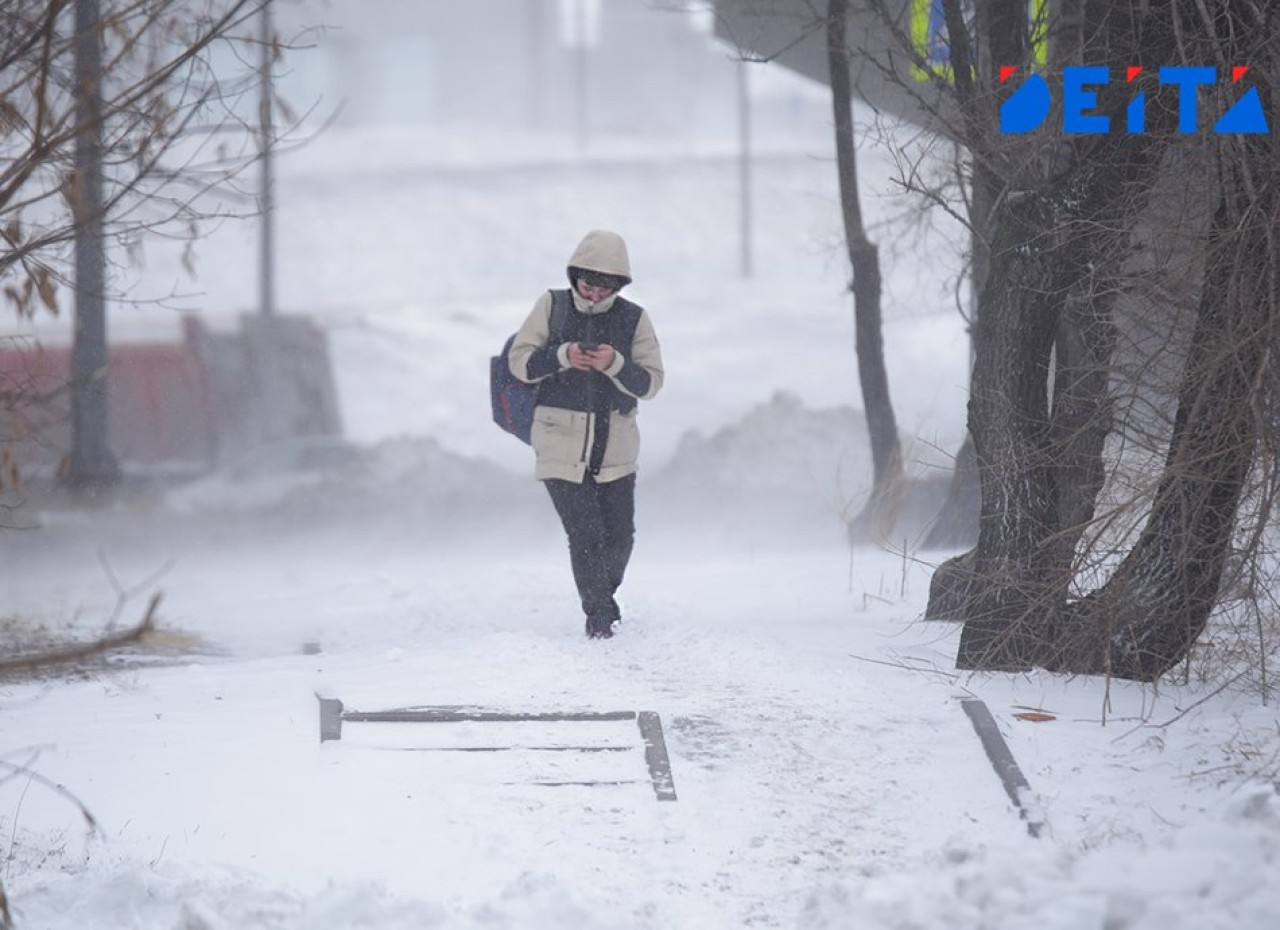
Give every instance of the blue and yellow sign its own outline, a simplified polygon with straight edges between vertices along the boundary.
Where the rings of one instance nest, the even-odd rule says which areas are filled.
[[[911,0],[911,36],[914,48],[924,62],[913,64],[912,73],[917,80],[929,80],[936,77],[951,81],[951,45],[945,20],[943,0]],[[1027,0],[1034,62],[1042,66],[1047,60],[1047,0]],[[966,24],[973,24],[973,0],[959,0]]]

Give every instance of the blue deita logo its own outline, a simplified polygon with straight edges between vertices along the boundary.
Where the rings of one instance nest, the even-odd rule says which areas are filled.
[[[1110,116],[1096,112],[1098,88],[1111,84],[1111,71],[1104,67],[1065,67],[1061,75],[1062,131],[1067,134],[1106,134],[1113,131]],[[1000,131],[1007,134],[1026,134],[1042,127],[1052,108],[1054,91],[1042,75],[1033,73],[1001,103],[999,114]],[[1197,95],[1198,87],[1218,84],[1218,73],[1214,67],[1168,66],[1158,70],[1159,85],[1178,87],[1178,133],[1193,134],[1201,130]],[[1253,86],[1244,91],[1212,125],[1211,132],[1217,134],[1264,134],[1270,131],[1258,88]],[[1133,134],[1146,133],[1146,91],[1136,91],[1126,108],[1123,131]],[[1232,67],[1230,83],[1237,86],[1250,69],[1246,66]],[[1143,67],[1131,66],[1125,71],[1125,83],[1130,84],[1143,72]],[[1003,83],[1019,71],[1015,66],[1005,66],[1000,69],[999,81]]]

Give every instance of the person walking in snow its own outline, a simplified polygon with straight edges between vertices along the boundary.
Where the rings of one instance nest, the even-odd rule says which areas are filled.
[[[662,386],[664,374],[659,342],[646,310],[618,294],[632,279],[626,243],[619,234],[606,230],[589,231],[571,255],[567,268],[570,288],[542,293],[513,340],[508,356],[510,370],[520,381],[539,384],[531,436],[536,458],[535,476],[547,489],[567,536],[572,572],[586,619],[587,637],[609,638],[621,616],[615,595],[622,582],[634,544],[634,501],[639,448],[637,401],[654,397]]]

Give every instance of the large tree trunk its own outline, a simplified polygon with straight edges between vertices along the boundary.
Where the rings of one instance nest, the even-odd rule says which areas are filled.
[[[1021,668],[1054,661],[1057,614],[1069,594],[1078,542],[1093,517],[1104,479],[1103,448],[1112,426],[1108,388],[1115,337],[1112,315],[1133,226],[1158,175],[1162,145],[1155,141],[1125,140],[1091,148],[1076,170],[1063,174],[1052,187],[1060,203],[1029,209],[1014,202],[1004,206],[1000,222],[1026,227],[994,261],[978,328],[979,344],[969,427],[976,440],[983,498],[979,540],[970,567],[982,577],[958,589],[965,599],[957,605],[954,584],[946,611],[967,621],[957,662],[964,668]],[[992,584],[1010,589],[1000,594],[982,590]],[[1004,392],[1003,403],[989,400],[994,392]]]
[[[1237,143],[1242,152],[1237,163],[1227,160],[1222,199],[1210,235],[1205,284],[1185,369],[1167,461],[1147,523],[1138,541],[1105,587],[1074,605],[1064,618],[1053,667],[1070,672],[1103,673],[1139,680],[1154,680],[1186,658],[1207,624],[1217,598],[1246,481],[1266,422],[1261,397],[1280,312],[1277,276],[1280,259],[1275,222],[1280,213],[1280,182],[1272,143],[1262,138]]]
[[[872,454],[873,480],[872,492],[863,512],[851,522],[850,532],[854,538],[889,539],[896,517],[896,502],[902,490],[902,466],[899,436],[889,391],[882,334],[881,277],[877,246],[868,239],[863,221],[857,179],[857,159],[852,110],[852,97],[846,29],[849,0],[828,0],[827,47],[834,120],[839,187],[846,243],[853,274],[851,286],[855,307],[855,335],[858,370]]]
[[[1103,478],[1102,451],[1110,427],[1107,394],[1110,361],[1115,339],[1110,315],[1130,233],[1158,171],[1160,142],[1117,135],[1074,145],[1057,137],[985,139],[973,149],[1004,179],[991,220],[990,267],[977,312],[975,364],[969,426],[975,445],[982,497],[978,540],[973,552],[943,567],[935,578],[928,615],[965,621],[957,662],[961,667],[1019,669],[1042,663],[1052,640],[1056,614],[1068,591],[1077,541],[1092,516]],[[1122,21],[1100,31],[1093,54],[1133,48],[1133,25]],[[1005,5],[993,4],[986,22],[996,31],[1023,28]],[[1126,101],[1112,93],[1099,101],[1112,114],[1122,114]],[[1020,45],[1005,40],[1011,56]]]
[[[935,578],[938,610],[966,620],[956,664],[964,668],[1019,669],[1031,666],[1153,680],[1186,657],[1214,607],[1260,427],[1258,402],[1277,315],[1275,218],[1280,215],[1274,142],[1266,137],[1217,138],[1222,203],[1214,224],[1201,303],[1183,378],[1171,444],[1146,528],[1109,583],[1095,594],[1068,606],[1075,549],[1101,486],[1101,448],[1110,427],[1105,386],[1114,331],[1109,314],[1130,230],[1158,175],[1163,147],[1186,139],[1159,132],[1174,115],[1166,97],[1153,105],[1148,136],[1132,139],[1115,134],[1077,153],[1075,171],[1046,186],[1057,206],[1039,213],[1006,197],[991,275],[979,320],[979,349],[970,424],[978,453],[983,499],[979,544]],[[1054,314],[1057,365],[1050,418],[1041,426],[1034,371],[1043,363],[1041,334],[1021,317],[1036,308]],[[1264,32],[1261,7],[1245,2],[1200,24],[1204,35],[1257,36]],[[1121,21],[1114,35],[1139,39],[1144,52],[1174,51],[1162,18],[1144,35],[1137,22]],[[1047,297],[1057,290],[1067,298],[1059,304]]]
[[[969,409],[969,425],[977,456],[981,495],[978,542],[970,559],[958,606],[965,623],[957,664],[965,668],[1027,668],[1035,661],[1035,624],[1046,609],[1042,549],[1056,527],[1050,469],[1044,454],[1048,437],[1047,374],[1059,310],[1052,300],[1053,269],[1044,244],[1054,211],[1038,196],[1029,194],[1008,200],[996,228],[989,275],[977,323],[975,365]]]

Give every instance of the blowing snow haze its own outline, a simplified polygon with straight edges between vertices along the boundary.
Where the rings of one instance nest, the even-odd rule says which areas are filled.
[[[278,312],[320,336],[337,429],[197,459],[142,455],[137,423],[112,423],[132,494],[93,511],[40,496],[56,465],[40,466],[0,540],[0,633],[79,642],[133,627],[151,591],[162,590],[158,637],[63,674],[0,678],[0,757],[44,778],[0,777],[3,887],[18,930],[344,930],[874,928],[1194,930],[1277,926],[1280,801],[1274,789],[1276,712],[1248,695],[1179,676],[1154,688],[1081,676],[955,674],[959,625],[923,623],[935,555],[847,545],[844,520],[864,499],[870,479],[827,90],[767,65],[741,66],[698,16],[635,2],[276,2],[281,92],[306,119],[298,145],[281,145],[274,167]],[[572,245],[597,227],[625,235],[635,278],[626,295],[647,309],[662,340],[666,384],[643,413],[635,554],[621,596],[626,618],[613,640],[586,641],[556,513],[532,475],[531,451],[490,422],[487,363],[546,288],[562,287]],[[868,144],[859,155],[865,214],[883,256],[886,368],[912,474],[945,479],[964,432],[970,345],[956,301],[965,234],[940,216],[922,224],[894,188],[896,151]],[[258,318],[259,226],[254,217],[203,224],[187,266],[183,244],[151,238],[111,267],[110,347],[182,361],[194,329],[230,368],[242,428],[280,395],[251,377],[244,335]],[[356,711],[473,707],[527,714],[580,711],[661,717],[676,800],[659,802],[635,719],[539,726],[346,723],[342,739],[320,742],[319,696]],[[984,700],[1032,786],[1022,800],[1045,831],[1031,838],[960,708],[959,698]],[[152,440],[171,438],[164,404],[189,387],[139,363],[112,396],[143,398]],[[0,326],[51,350],[71,343],[69,316]],[[741,160],[738,92],[750,90],[750,171]],[[258,361],[297,367],[297,355],[281,350]]]
[[[544,289],[562,285],[567,252],[587,228],[617,228],[631,245],[637,274],[628,294],[655,314],[674,376],[647,419],[642,469],[666,464],[686,433],[707,436],[786,395],[809,409],[860,408],[826,89],[769,65],[742,65],[732,50],[709,35],[706,18],[635,2],[567,4],[492,1],[484,4],[379,3],[376,16],[357,2],[276,4],[276,26],[287,48],[279,67],[279,94],[308,119],[274,160],[275,301],[282,314],[318,325],[328,345],[341,434],[361,445],[399,437],[427,437],[459,455],[483,457],[520,476],[528,473],[524,451],[492,427],[486,409],[485,364]],[[954,302],[962,239],[954,224],[923,228],[899,222],[907,204],[889,193],[895,168],[881,147],[863,153],[868,212],[885,254],[886,347],[898,421],[930,465],[944,462],[962,435],[967,342]],[[223,334],[238,331],[258,307],[260,225],[253,217],[202,224],[187,265],[184,244],[150,238],[114,268],[108,334],[110,344],[181,343],[189,323]],[[827,464],[806,482],[837,515],[866,488],[860,454],[836,476]],[[37,318],[28,329],[50,345],[70,343],[68,319]],[[743,171],[738,94],[750,90],[750,166]],[[577,42],[573,14],[587,10],[586,43]],[[857,431],[834,442],[862,446]]]
[[[374,7],[352,0],[300,0],[275,5],[280,38],[299,47],[282,71],[280,87],[296,108],[319,102],[318,116],[340,105],[339,126],[469,124],[541,132],[568,132],[583,146],[600,134],[687,140],[723,137],[736,131],[734,51],[711,38],[708,11],[635,0],[491,0],[478,4],[423,3],[412,0],[382,0]]]

